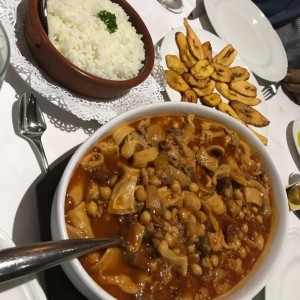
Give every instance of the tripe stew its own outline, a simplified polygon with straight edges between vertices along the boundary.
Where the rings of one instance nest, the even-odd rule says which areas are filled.
[[[127,243],[127,247],[115,247],[93,253],[80,258],[80,262],[93,279],[105,290],[118,299],[194,299],[212,299],[227,292],[244,278],[253,267],[259,257],[264,250],[270,230],[272,218],[272,191],[268,177],[255,150],[235,132],[218,123],[206,120],[193,115],[166,115],[157,117],[149,117],[117,128],[112,134],[98,141],[82,159],[72,176],[67,192],[65,206],[65,217],[69,238],[109,237],[118,234],[122,235]]]

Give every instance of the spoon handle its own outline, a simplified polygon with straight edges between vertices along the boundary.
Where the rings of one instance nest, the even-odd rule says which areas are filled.
[[[32,137],[30,141],[34,144],[40,155],[42,159],[43,166],[46,173],[49,171],[49,166],[46,155],[44,150],[43,145],[41,141],[41,136],[36,136],[38,137]]]
[[[123,239],[119,235],[111,238],[93,239],[75,239],[37,243],[24,246],[20,246],[4,249],[0,251],[0,282],[1,282],[13,279],[50,268],[60,264],[65,261],[81,256],[89,252],[113,246],[123,246]]]

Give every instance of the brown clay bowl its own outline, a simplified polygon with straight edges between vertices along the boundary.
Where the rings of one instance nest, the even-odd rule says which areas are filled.
[[[44,22],[39,13],[39,3],[43,0],[28,0],[28,5],[25,23],[25,35],[28,46],[34,58],[40,67],[55,81],[63,87],[71,91],[87,97],[105,99],[120,97],[130,91],[130,89],[142,83],[148,77],[152,70],[154,62],[154,48],[152,40],[148,30],[143,21],[135,10],[130,6],[126,0],[112,0],[112,2],[119,4],[124,10],[129,17],[130,21],[137,31],[137,33],[142,34],[142,41],[144,42],[145,54],[145,58],[144,65],[137,76],[128,80],[110,80],[101,78],[90,74],[79,68],[72,63],[61,54],[50,41],[47,34],[47,29]]]

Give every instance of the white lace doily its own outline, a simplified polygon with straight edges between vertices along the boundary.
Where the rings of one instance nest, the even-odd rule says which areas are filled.
[[[125,111],[141,106],[165,101],[161,93],[164,89],[164,84],[161,80],[159,69],[160,59],[156,56],[154,68],[151,75],[141,84],[133,89],[127,94],[120,98],[103,102],[88,98],[76,95],[59,86],[40,69],[31,55],[26,42],[24,34],[24,24],[27,0],[0,0],[0,19],[7,32],[9,38],[11,50],[11,56],[10,63],[20,75],[31,87],[48,100],[60,107],[74,114],[79,118],[87,121],[92,120],[97,120],[101,125]]]

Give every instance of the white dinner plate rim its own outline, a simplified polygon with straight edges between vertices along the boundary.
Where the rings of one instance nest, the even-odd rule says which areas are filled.
[[[283,295],[288,296],[289,291],[285,291],[286,285],[284,284],[292,278],[290,278],[291,274],[287,270],[286,265],[296,263],[296,260],[300,261],[300,228],[290,228],[288,231],[283,255],[276,271],[267,284],[265,288],[265,300],[281,300]],[[296,300],[289,298],[285,298],[291,300]],[[296,242],[297,248],[295,245]]]
[[[20,286],[16,286],[10,289],[8,293],[13,293],[13,300],[47,300],[46,296],[37,280],[37,279],[34,278],[27,281],[25,277],[25,279],[19,282],[23,282]],[[4,248],[14,247],[15,245],[14,243],[4,231],[0,229],[0,249],[6,249]],[[2,298],[1,294],[3,293],[1,292],[0,293],[0,299],[7,300],[7,298]],[[3,292],[4,294],[6,293],[5,289]],[[21,294],[20,298],[17,296]],[[16,291],[16,293],[13,292]]]
[[[247,59],[251,56],[251,52],[247,53],[244,51],[239,51],[239,55],[247,64],[251,71],[261,78],[265,80],[274,82],[279,81],[285,77],[287,71],[288,63],[286,53],[283,45],[278,35],[267,18],[259,8],[250,0],[204,0],[204,4],[207,15],[212,25],[216,32],[222,39],[228,43],[232,42],[230,39],[231,32],[227,26],[225,31],[224,23],[226,25],[226,19],[224,16],[219,20],[217,12],[218,8],[220,5],[229,7],[234,1],[234,9],[241,11],[245,9],[245,5],[247,5],[247,15],[251,15],[254,19],[252,19],[252,23],[247,22],[253,26],[260,26],[260,30],[263,30],[262,34],[265,30],[264,38],[268,41],[263,45],[272,45],[271,51],[277,50],[280,55],[270,55],[268,56],[270,60],[267,65],[260,65],[256,63],[257,59],[253,56],[253,59]],[[235,42],[234,46],[238,50],[245,40],[241,40],[240,43]],[[263,43],[257,45],[256,49],[262,50]],[[249,41],[252,37],[248,34],[241,37],[245,37]],[[253,42],[257,42],[257,40],[253,40]],[[269,54],[274,54],[273,51]],[[273,62],[276,61],[276,64]]]
[[[299,155],[300,155],[300,146],[298,140],[298,135],[300,132],[300,118],[298,118],[294,120],[292,128],[293,138],[295,145],[296,148]]]
[[[186,30],[184,26],[179,26],[181,27],[173,28],[163,39],[160,48],[160,53],[162,57],[162,65],[163,69],[167,69],[165,58],[166,54],[173,54],[178,55],[178,49],[175,40],[175,33],[180,31],[181,32],[186,33]],[[203,44],[205,41],[210,41],[214,55],[215,54],[228,44],[220,38],[214,34],[208,31],[198,27],[193,27],[193,29]],[[259,85],[255,77],[251,71],[248,67],[238,55],[232,65],[232,67],[236,65],[244,67],[249,71],[250,75],[249,81],[257,87],[257,97],[262,100],[261,103],[253,107],[260,112],[268,119],[268,113],[265,101]],[[180,93],[172,89],[167,85],[166,88],[166,92],[170,100],[179,102],[181,98]],[[261,134],[268,138],[269,126],[264,127],[260,127],[249,126],[257,132]],[[216,52],[213,50],[216,49]]]

